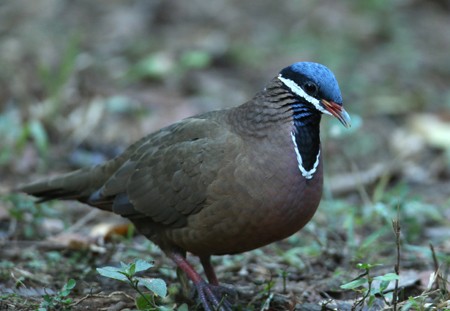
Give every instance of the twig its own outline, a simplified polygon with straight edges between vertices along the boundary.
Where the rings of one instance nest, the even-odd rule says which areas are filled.
[[[399,208],[397,205],[397,219],[396,219],[392,221],[392,225],[394,230],[396,247],[397,256],[396,263],[394,268],[395,272],[399,277],[400,273],[400,236],[401,230],[399,218]],[[397,311],[398,296],[399,280],[400,279],[396,279],[395,281],[395,285],[393,295],[393,311]]]
[[[100,211],[96,209],[92,209],[92,210],[88,212],[88,213],[78,220],[71,226],[65,230],[66,232],[67,233],[76,231],[85,226],[88,222],[97,217],[100,212]]]
[[[362,310],[364,302],[370,294],[372,284],[371,283],[371,277],[369,271],[369,269],[366,269],[365,271],[355,278],[352,280],[356,280],[361,278],[365,276],[367,276],[368,284],[368,288],[364,296],[359,299],[355,299],[351,308],[352,311],[358,310],[357,309],[357,307],[360,306]]]
[[[70,305],[71,307],[75,306],[79,304],[85,300],[93,296],[93,295],[94,294],[90,293],[86,295]]]
[[[409,299],[398,303],[400,310],[405,305],[409,303],[409,300],[416,300],[421,299],[423,300],[430,297],[430,295],[438,294],[439,292],[439,290],[434,290],[430,291],[426,291],[419,295],[411,297]],[[422,310],[430,310],[425,308],[425,309]]]
[[[7,232],[5,240],[6,240],[6,238],[12,237],[16,231],[17,227],[17,220],[16,218],[12,218],[11,217],[10,222]]]
[[[396,160],[391,163],[378,163],[374,164],[368,169],[364,171],[358,169],[356,165],[353,162],[352,168],[352,172],[347,174],[342,174],[335,176],[329,176],[327,184],[330,190],[334,194],[341,194],[346,193],[365,186],[372,184],[385,175],[388,174],[391,176],[396,175],[401,167]]]
[[[439,268],[439,264],[435,251],[434,247],[432,243],[429,244],[432,255],[434,267],[434,272],[437,273],[438,273]]]
[[[126,297],[132,301],[135,299],[126,293],[121,291],[116,291],[106,295],[98,294],[94,294],[90,293],[83,297],[78,300],[70,305],[71,307],[75,306],[79,304],[85,300],[91,298],[111,298],[116,295],[121,295]]]
[[[437,289],[441,290],[440,282],[439,282],[441,278],[439,270],[439,264],[436,253],[434,247],[432,243],[430,243],[430,248],[432,255],[434,268],[434,272],[435,280],[437,287]],[[429,284],[430,290],[433,284]]]

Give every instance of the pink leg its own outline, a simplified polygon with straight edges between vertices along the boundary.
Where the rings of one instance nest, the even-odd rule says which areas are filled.
[[[215,272],[210,260],[210,256],[200,256],[200,260],[203,267],[206,275],[210,284],[218,286],[219,284],[218,280],[216,276]]]
[[[215,310],[232,311],[231,307],[229,303],[221,297],[216,297],[216,295],[213,291],[214,285],[208,283],[198,274],[181,253],[175,252],[171,252],[166,254],[176,263],[179,268],[185,272],[189,279],[193,282],[198,294],[200,300],[202,304],[205,311],[217,311]],[[214,274],[215,281],[217,282],[217,279]],[[208,261],[209,265],[211,266],[209,260]],[[210,277],[208,274],[208,280]]]

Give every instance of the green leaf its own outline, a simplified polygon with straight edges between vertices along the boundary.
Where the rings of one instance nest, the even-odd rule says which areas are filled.
[[[138,277],[139,285],[144,286],[155,294],[161,297],[165,297],[167,294],[167,286],[164,280],[157,278],[144,278]]]
[[[378,276],[374,277],[374,280],[385,281],[389,281],[398,280],[400,276],[394,273],[387,273],[387,274],[380,276]]]
[[[197,50],[199,51],[188,51],[182,54],[180,61],[181,65],[186,68],[194,68],[199,69],[207,67],[211,62],[211,57],[207,52]]]
[[[73,301],[73,299],[71,298],[66,298],[68,299],[61,300],[61,304],[62,303],[66,305],[68,305],[72,303]]]
[[[379,288],[379,292],[381,293],[385,291],[389,285],[390,281],[381,281]]]
[[[370,295],[369,299],[368,300],[367,304],[369,307],[373,307],[372,306],[375,301],[375,297],[374,295]]]
[[[367,279],[363,278],[358,278],[360,279],[357,279],[347,283],[340,286],[343,289],[354,289],[362,286],[367,283]]]
[[[126,276],[124,274],[121,268],[120,268],[108,266],[107,267],[99,268],[96,269],[99,274],[103,276],[121,281],[128,282],[128,280]]]
[[[178,311],[189,311],[188,306],[186,303],[184,303],[178,307],[177,310]]]
[[[138,310],[154,310],[153,297],[151,294],[145,293],[142,295],[138,295],[135,300],[135,304]]]
[[[50,66],[41,66],[39,69],[40,79],[44,85],[49,96],[53,97],[57,97],[73,73],[76,65],[77,56],[80,50],[79,48],[80,36],[76,34],[71,36],[65,49],[62,54],[62,58],[60,62],[57,70],[53,70]],[[57,113],[56,109],[52,114]]]
[[[46,155],[48,150],[48,137],[44,127],[40,121],[38,120],[33,120],[29,122],[28,127],[29,134],[34,141],[38,150],[39,151],[41,155]]]
[[[135,276],[134,275],[136,271],[136,265],[135,263],[131,263],[125,271],[123,271],[125,275],[126,275],[129,277]]]
[[[155,265],[152,265],[154,264],[148,262],[144,260],[138,259],[135,263],[135,272],[139,272],[147,270]]]
[[[69,280],[63,287],[59,294],[61,297],[65,297],[70,294],[71,290],[75,287],[76,283],[77,282],[73,279],[69,279]]]
[[[380,266],[382,265],[380,264],[375,264],[363,263],[359,263],[355,266],[359,269],[365,270],[369,270],[375,267]]]
[[[67,290],[62,290],[57,294],[61,297],[65,297],[69,295],[70,294],[70,290],[65,289]]]
[[[123,263],[125,262],[120,262],[121,267],[120,270],[123,271],[124,271],[129,268],[130,265],[128,264]]]
[[[135,67],[135,71],[138,77],[145,77],[154,78],[158,79],[166,76],[171,73],[174,69],[176,65],[172,57],[166,53],[154,53],[139,61]]]
[[[67,283],[64,285],[63,290],[64,288],[67,289],[72,290],[75,286],[76,285],[76,281],[73,279],[69,279]]]

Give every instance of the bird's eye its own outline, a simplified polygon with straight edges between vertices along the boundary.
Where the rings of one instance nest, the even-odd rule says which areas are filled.
[[[306,82],[303,86],[304,91],[309,95],[312,96],[316,96],[318,92],[318,87],[315,83],[311,82]]]

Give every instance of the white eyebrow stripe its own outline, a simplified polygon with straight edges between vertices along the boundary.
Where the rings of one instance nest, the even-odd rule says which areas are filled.
[[[322,107],[319,100],[309,95],[296,83],[293,80],[282,77],[280,73],[277,78],[283,83],[294,93],[303,98],[313,105],[316,109],[325,114],[332,115],[332,114]]]

